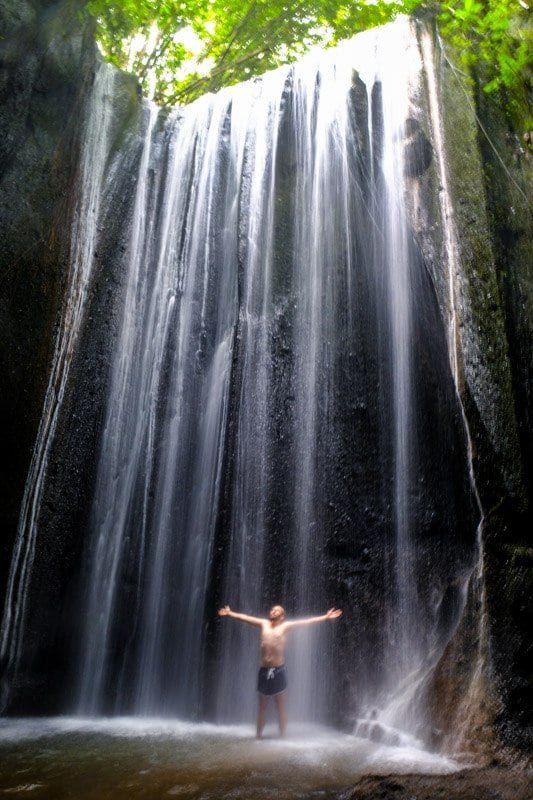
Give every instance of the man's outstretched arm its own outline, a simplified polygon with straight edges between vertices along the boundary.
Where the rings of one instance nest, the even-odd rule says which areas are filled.
[[[322,622],[328,620],[334,620],[338,618],[343,614],[342,610],[335,608],[331,608],[326,614],[318,616],[288,621],[284,624],[286,629]]]
[[[264,621],[260,618],[255,617],[240,613],[232,611],[229,606],[225,606],[218,610],[218,616],[227,616],[237,620],[242,621],[255,626],[261,627]]]

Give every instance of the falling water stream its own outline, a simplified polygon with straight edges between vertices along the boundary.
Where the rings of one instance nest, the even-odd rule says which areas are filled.
[[[298,65],[201,100],[169,117],[163,145],[153,146],[155,112],[150,110],[138,175],[122,326],[114,358],[92,515],[95,538],[92,550],[79,708],[93,713],[107,709],[106,692],[117,674],[129,676],[113,689],[113,712],[129,707],[146,714],[167,707],[187,716],[199,709],[203,687],[204,614],[216,529],[230,392],[238,393],[234,448],[224,595],[233,606],[257,613],[270,601],[267,563],[280,532],[274,528],[269,508],[277,503],[275,456],[286,446],[289,472],[295,477],[285,498],[286,518],[276,522],[290,530],[278,590],[291,599],[292,614],[308,614],[328,602],[319,561],[325,534],[320,516],[322,467],[335,434],[335,367],[346,347],[358,348],[352,307],[343,308],[343,298],[354,296],[358,272],[380,271],[384,283],[376,288],[392,370],[393,504],[398,554],[394,582],[394,646],[402,674],[410,671],[417,651],[412,627],[417,624],[409,519],[410,462],[413,445],[410,352],[410,266],[403,198],[402,128],[408,115],[410,84],[420,71],[416,41],[405,26],[361,44],[368,95],[377,81],[381,85],[383,132],[381,220],[377,223],[368,213],[377,189],[367,173],[370,139],[357,141],[357,126],[367,128],[368,120],[350,118],[349,95],[358,66],[358,50],[350,42],[329,54],[311,55]],[[331,664],[321,630],[297,638],[291,659],[298,681],[290,698],[297,718],[321,719],[326,696],[322,690]],[[252,683],[255,669],[247,630],[229,629],[222,656],[218,709],[223,719],[250,713],[249,702],[239,700],[241,683]],[[115,627],[124,624],[125,602],[132,636],[120,656],[114,652]],[[284,393],[287,417],[272,424],[276,411],[272,397]],[[367,231],[379,224],[380,247],[373,249]],[[161,147],[168,148],[166,173],[160,175]],[[386,65],[380,65],[377,47],[389,50]],[[123,597],[125,580],[136,588]],[[287,354],[282,365],[275,348]]]
[[[145,102],[131,218],[126,226],[119,322],[113,344],[85,548],[77,662],[74,666],[77,720],[86,735],[84,718],[105,715],[202,719],[207,709],[220,724],[249,722],[253,715],[257,640],[254,630],[225,619],[214,626],[216,602],[259,616],[281,601],[291,616],[312,615],[342,602],[333,586],[356,592],[365,580],[350,543],[371,520],[386,518],[375,546],[385,581],[380,636],[361,642],[360,661],[367,664],[358,699],[361,736],[376,722],[412,755],[422,713],[414,699],[421,680],[434,666],[448,641],[437,636],[445,579],[434,581],[430,603],[417,536],[421,518],[415,502],[424,481],[418,418],[421,403],[414,346],[425,322],[418,316],[426,301],[420,288],[429,284],[414,250],[408,210],[415,190],[405,163],[406,121],[422,119],[423,61],[413,23],[401,18],[393,25],[367,32],[329,52],[312,53],[302,61],[165,114]],[[290,721],[309,725],[331,721],[337,677],[336,627],[330,623],[293,634],[288,650]],[[2,629],[2,651],[11,648],[11,675],[24,642],[24,612],[53,423],[43,423],[29,474]],[[100,225],[113,213],[102,197],[107,142],[100,109],[98,147],[88,125],[84,156],[95,168],[83,178],[76,228],[73,264],[90,263]],[[57,368],[68,381],[68,353],[76,344],[78,322],[65,321],[69,342],[58,344]],[[393,756],[359,741],[353,773],[372,770],[371,760]],[[5,736],[59,736],[52,721],[34,729],[29,720]],[[90,107],[109,102],[113,87],[99,88],[113,72],[101,68]],[[154,723],[162,737],[213,737],[212,728],[163,731]],[[413,768],[451,770],[451,762],[425,762],[419,749]],[[46,399],[44,421],[60,411],[60,394],[53,378],[55,405]],[[377,475],[378,497],[364,499],[369,473]],[[338,551],[355,567],[341,582]],[[71,302],[82,315],[86,277]],[[355,738],[339,736],[333,749],[350,751]],[[120,727],[120,736],[131,736],[131,720]],[[361,629],[354,627],[343,635],[356,641]],[[314,743],[300,749],[315,753]]]

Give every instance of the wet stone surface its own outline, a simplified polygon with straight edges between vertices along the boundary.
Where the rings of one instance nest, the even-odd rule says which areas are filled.
[[[463,770],[452,775],[441,776],[411,775],[367,776],[361,779],[354,788],[336,795],[334,800],[415,800],[480,800],[532,800],[532,773],[514,771],[507,768],[488,768],[482,769]]]

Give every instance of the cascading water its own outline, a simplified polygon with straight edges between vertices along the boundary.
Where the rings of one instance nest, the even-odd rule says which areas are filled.
[[[407,28],[403,37],[389,28],[385,47],[394,69],[381,78],[381,122],[383,129],[381,168],[384,185],[381,201],[380,218],[383,240],[380,270],[385,289],[387,310],[382,323],[386,329],[385,345],[391,365],[389,375],[391,389],[383,419],[393,421],[390,432],[392,465],[391,496],[391,521],[394,533],[394,546],[386,568],[392,597],[387,609],[386,627],[388,642],[386,646],[387,672],[384,690],[394,696],[396,688],[419,670],[426,645],[417,588],[417,558],[414,532],[417,522],[413,509],[412,498],[417,475],[416,454],[416,390],[413,366],[413,318],[416,300],[413,257],[406,207],[409,188],[406,178],[405,139],[408,121],[416,110],[414,103],[421,76],[421,63],[416,40]],[[414,720],[399,719],[387,706],[380,716],[380,722],[412,731]],[[375,49],[369,62],[376,73],[380,74],[379,60],[381,51]]]
[[[86,634],[84,645],[80,710],[100,711],[105,703],[105,687],[117,670],[128,677],[115,696],[115,711],[129,701],[140,712],[166,707],[192,714],[197,704],[203,615],[217,502],[236,306],[236,197],[230,172],[224,185],[226,155],[224,145],[229,98],[220,96],[215,103],[200,101],[191,114],[174,114],[169,123],[167,174],[149,188],[146,183],[155,155],[149,151],[154,119],[148,126],[137,191],[130,247],[131,268],[120,345],[117,349],[100,458],[93,511],[97,542],[92,556]],[[129,646],[125,647],[121,663],[113,657],[114,627],[125,612]],[[124,580],[133,582],[127,612],[121,596]],[[152,200],[161,194],[160,207]],[[218,271],[212,268],[216,256]]]
[[[217,603],[262,616],[273,603],[282,603],[290,616],[311,615],[338,604],[347,609],[343,622],[294,632],[288,648],[291,719],[322,720],[334,718],[340,691],[358,696],[348,715],[367,714],[384,726],[416,734],[422,711],[413,698],[424,675],[443,650],[462,607],[448,604],[449,585],[472,570],[472,546],[436,536],[470,522],[468,475],[456,479],[457,464],[467,465],[464,432],[449,364],[446,336],[427,271],[413,240],[408,211],[417,183],[405,154],[409,126],[421,125],[422,63],[412,22],[401,20],[341,46],[165,115],[145,104],[132,214],[125,226],[121,317],[113,344],[85,552],[80,654],[76,669],[78,713],[170,714],[193,718],[209,713],[228,721],[251,718],[257,660],[257,631],[228,620],[215,621]],[[333,642],[342,632],[347,656]]]

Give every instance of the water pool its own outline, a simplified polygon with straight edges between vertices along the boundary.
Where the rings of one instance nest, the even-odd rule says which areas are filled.
[[[58,717],[8,719],[0,720],[0,795],[52,800],[123,800],[179,797],[185,800],[256,800],[330,797],[335,791],[354,784],[361,775],[412,772],[446,774],[456,770],[459,765],[444,757],[411,747],[390,747],[325,728],[291,726],[286,740],[277,739],[275,727],[267,727],[263,741],[255,740],[253,726],[225,726],[171,720],[136,718],[88,719]]]

